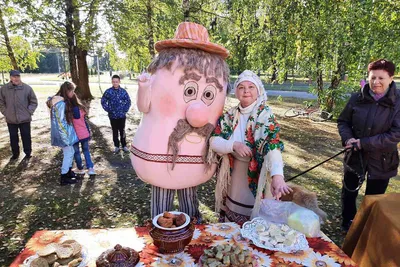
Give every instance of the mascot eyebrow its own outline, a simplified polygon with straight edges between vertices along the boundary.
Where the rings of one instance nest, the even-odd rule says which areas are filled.
[[[182,85],[187,80],[193,80],[198,81],[203,77],[193,72],[188,72],[190,73],[185,73],[179,80],[179,84]],[[218,88],[220,92],[223,90],[223,86],[220,83],[217,78],[213,77],[207,77],[206,79],[206,83],[214,83],[217,88]]]
[[[223,89],[223,87],[219,82],[217,78],[213,77],[207,77],[206,79],[206,83],[214,83],[219,90],[221,93]]]
[[[186,72],[179,80],[179,84],[182,85],[187,80],[194,80],[198,82],[202,77],[202,76],[195,74],[197,73],[191,72]]]

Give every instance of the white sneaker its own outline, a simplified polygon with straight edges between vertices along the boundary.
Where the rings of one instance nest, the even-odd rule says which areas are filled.
[[[89,168],[88,170],[88,174],[89,176],[94,175],[96,175],[96,173],[94,169],[95,168]]]
[[[114,149],[114,153],[118,153],[120,149],[121,148],[115,147]]]
[[[123,151],[126,152],[130,152],[130,150],[125,146],[124,148],[123,146]]]

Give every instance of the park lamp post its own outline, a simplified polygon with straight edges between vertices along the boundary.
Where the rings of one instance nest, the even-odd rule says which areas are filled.
[[[101,89],[100,80],[100,76],[99,61],[99,53],[97,56],[97,67],[98,81],[100,91],[102,92]]]
[[[103,93],[101,86],[100,75],[99,58],[103,49],[103,47],[98,45],[95,45],[93,48],[93,53],[91,54],[88,53],[88,55],[94,58],[96,58],[96,65],[97,75],[98,81],[97,81],[99,89],[102,95]],[[98,42],[97,44],[99,44]]]
[[[68,62],[67,56],[69,56],[67,52],[67,49],[60,49],[60,51],[61,59],[63,60],[64,70],[64,75],[66,80],[68,81],[69,79],[68,70],[67,72],[67,67],[69,66],[67,62]],[[70,69],[69,72],[71,71]],[[61,74],[61,71],[60,72]]]
[[[57,54],[58,66],[59,74],[61,74],[61,63],[64,65],[63,66],[65,79],[68,81],[69,79],[68,70],[67,72],[67,67],[68,65],[66,60],[67,58],[68,52],[67,54],[67,49],[65,49],[61,48]],[[59,61],[61,57],[62,62]]]

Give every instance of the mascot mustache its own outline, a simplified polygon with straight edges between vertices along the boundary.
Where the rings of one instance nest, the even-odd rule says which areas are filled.
[[[215,127],[210,123],[208,123],[202,127],[197,128],[190,125],[187,120],[181,119],[177,121],[177,125],[169,137],[168,144],[168,152],[171,151],[172,153],[172,169],[173,171],[179,151],[179,143],[185,136],[190,133],[195,133],[202,137],[204,137],[206,141],[203,150],[202,156],[205,163],[208,152],[209,146],[208,142],[211,135]]]

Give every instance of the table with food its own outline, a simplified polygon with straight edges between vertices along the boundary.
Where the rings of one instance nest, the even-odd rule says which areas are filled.
[[[357,265],[336,245],[320,231],[319,237],[310,237],[286,224],[271,222],[259,217],[245,223],[241,227],[235,223],[195,224],[196,221],[184,213],[173,211],[157,215],[146,227],[108,229],[96,229],[55,231],[47,230],[37,231],[27,243],[26,247],[10,266],[29,266],[33,267],[62,266],[72,267],[95,266],[103,267],[110,266],[200,266],[207,267],[230,266],[325,266],[333,267]]]

